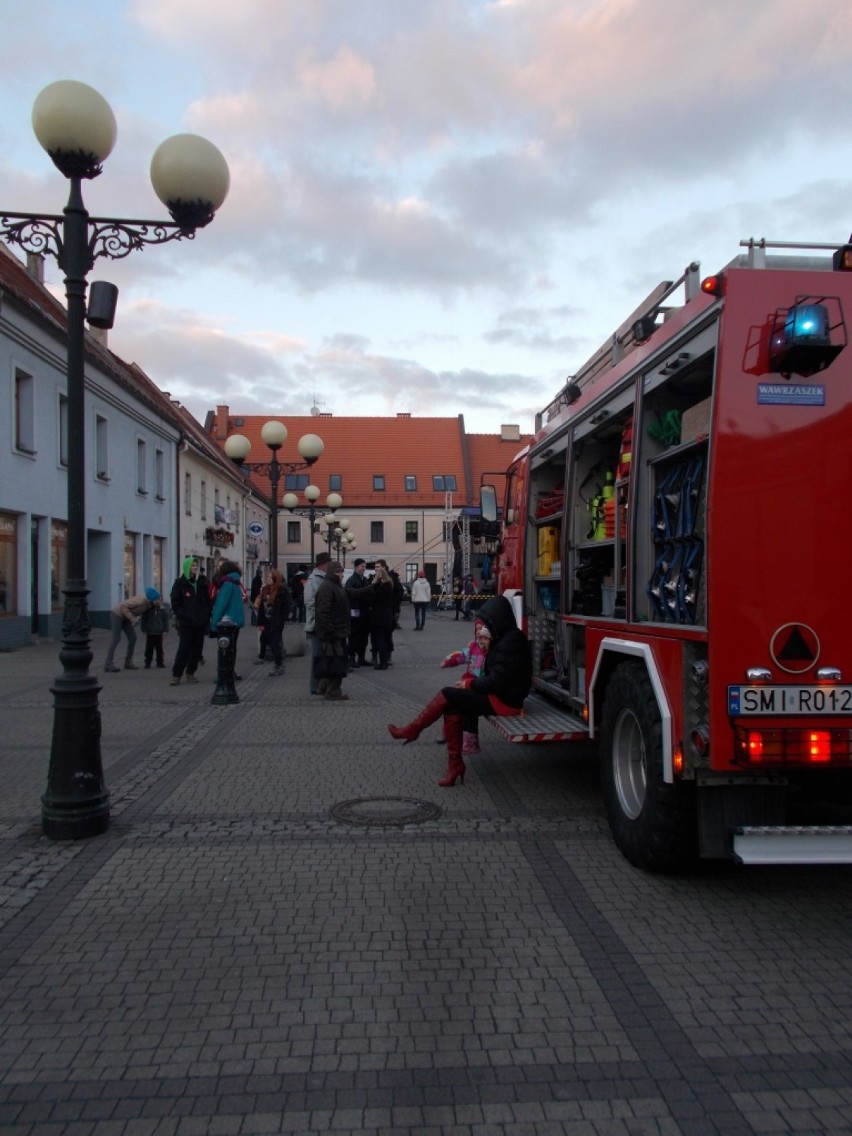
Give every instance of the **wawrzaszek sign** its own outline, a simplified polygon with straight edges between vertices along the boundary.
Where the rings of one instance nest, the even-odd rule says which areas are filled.
[[[249,524],[247,530],[250,535],[254,537],[261,537],[265,532],[265,525],[261,522],[256,521]]]

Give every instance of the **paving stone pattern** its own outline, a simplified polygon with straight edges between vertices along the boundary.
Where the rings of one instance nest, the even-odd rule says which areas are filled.
[[[684,877],[656,877],[631,869],[612,845],[603,815],[593,749],[513,746],[483,726],[481,755],[469,760],[465,786],[443,791],[436,783],[446,760],[434,726],[413,746],[391,741],[384,724],[408,719],[426,697],[459,675],[436,664],[472,630],[441,612],[416,636],[405,622],[389,671],[357,670],[344,682],[351,701],[331,704],[308,693],[307,656],[290,659],[283,679],[253,665],[254,631],[241,633],[239,704],[212,707],[213,658],[196,685],[168,686],[168,669],[101,674],[102,760],[111,796],[111,827],[104,836],[73,843],[47,841],[39,832],[53,717],[50,684],[59,669],[57,644],[45,643],[0,656],[0,774],[0,1132],[24,1136],[250,1136],[268,1133],[656,1136],[852,1134],[852,872],[844,868],[738,869],[714,866]],[[105,655],[106,632],[94,632],[95,667]]]

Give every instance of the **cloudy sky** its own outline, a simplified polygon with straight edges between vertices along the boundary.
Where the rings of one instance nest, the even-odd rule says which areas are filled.
[[[741,238],[842,243],[852,228],[852,3],[839,0],[78,0],[3,0],[0,45],[0,208],[60,213],[66,186],[32,135],[29,116],[36,93],[55,79],[74,78],[93,85],[109,100],[118,122],[118,141],[101,177],[85,186],[91,214],[147,218],[164,216],[147,178],[151,154],[163,137],[188,130],[213,140],[230,163],[231,191],[213,224],[190,242],[143,250],[120,262],[99,261],[92,275],[121,286],[119,313],[109,344],[200,417],[223,401],[237,413],[308,414],[313,404],[332,414],[464,415],[469,432],[495,432],[503,422],[532,430],[533,417],[660,280],[676,278],[693,259],[709,274],[737,255]],[[50,263],[47,278],[61,291],[60,272]]]

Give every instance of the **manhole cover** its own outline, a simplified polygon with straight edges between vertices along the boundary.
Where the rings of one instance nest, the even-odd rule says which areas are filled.
[[[338,803],[329,810],[332,818],[340,822],[353,825],[385,827],[400,827],[410,824],[417,824],[436,819],[441,815],[442,809],[432,802],[405,798],[365,798]]]

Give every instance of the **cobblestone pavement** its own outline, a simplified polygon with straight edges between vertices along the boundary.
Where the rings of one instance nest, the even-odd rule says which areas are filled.
[[[103,674],[106,632],[93,634],[103,725],[102,756],[111,799],[111,827],[105,835],[76,843],[50,842],[40,835],[40,797],[45,788],[53,718],[50,685],[60,668],[55,642],[0,655],[0,773],[0,1132],[24,1136],[329,1133],[669,1136],[852,1133],[852,874],[847,868],[708,869],[680,879],[646,875],[630,867],[609,841],[591,750],[513,746],[483,726],[481,755],[470,760],[464,787],[438,788],[445,761],[435,725],[413,746],[391,741],[384,724],[407,719],[429,694],[458,675],[436,669],[441,657],[470,638],[471,626],[439,612],[415,635],[407,609],[390,671],[357,670],[345,682],[351,701],[331,704],[308,694],[307,656],[290,658],[281,679],[253,664],[254,632],[241,634],[239,704],[212,707],[212,657],[194,686],[169,687],[167,669]]]

